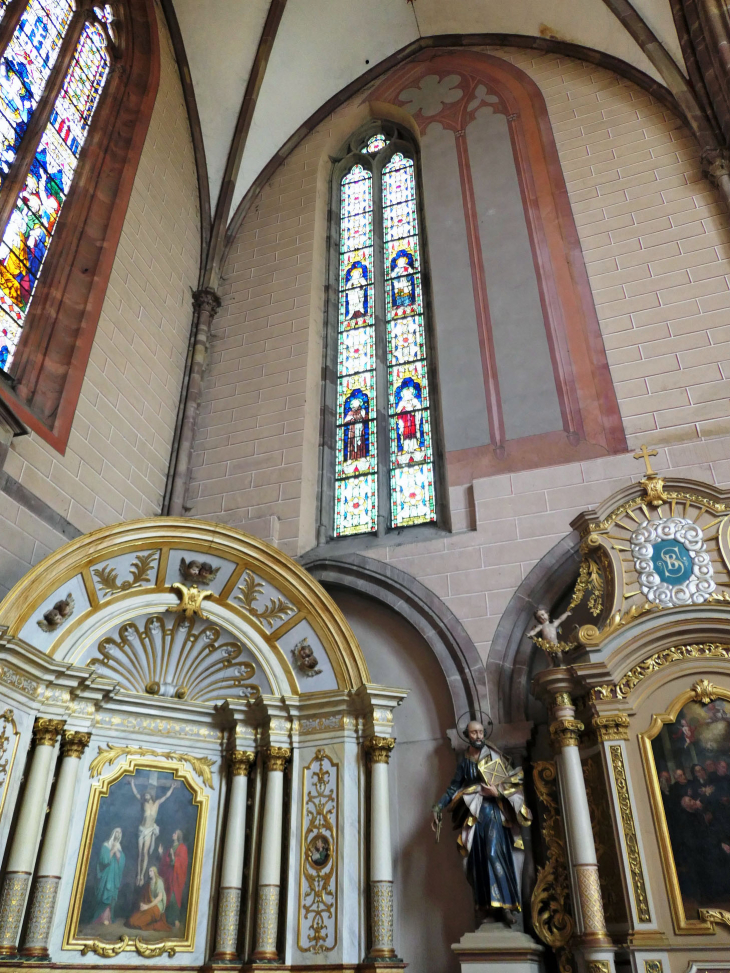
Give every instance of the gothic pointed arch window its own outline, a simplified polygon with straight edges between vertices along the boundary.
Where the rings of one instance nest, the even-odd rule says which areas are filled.
[[[370,124],[351,141],[334,174],[333,277],[331,316],[336,376],[333,434],[327,436],[333,455],[325,491],[329,535],[335,537],[379,533],[438,522],[438,475],[433,435],[435,428],[429,348],[423,238],[417,159],[413,142],[391,123]]]
[[[94,5],[75,0],[0,0],[0,396],[22,420],[62,451],[67,439],[157,87],[159,70],[155,13],[151,0],[120,0]]]

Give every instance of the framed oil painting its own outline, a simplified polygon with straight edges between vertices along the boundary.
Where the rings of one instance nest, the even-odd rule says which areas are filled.
[[[75,877],[63,948],[96,951],[113,945],[115,954],[129,948],[150,956],[194,949],[197,913],[208,798],[192,773],[180,762],[130,757],[92,786]]]
[[[703,681],[676,699],[667,714],[654,715],[650,729],[640,736],[642,750],[661,850],[663,866],[677,932],[694,934],[713,931],[713,926],[702,916],[702,910],[730,910],[730,692],[714,687]]]

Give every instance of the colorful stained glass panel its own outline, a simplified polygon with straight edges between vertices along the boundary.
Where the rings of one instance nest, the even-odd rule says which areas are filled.
[[[366,146],[362,151],[371,155],[375,155],[389,144],[389,140],[382,134],[377,134],[368,139]]]
[[[396,153],[384,168],[382,177],[383,191],[383,207],[415,198],[415,181],[413,160],[405,159],[400,153]]]
[[[414,199],[405,202],[392,205],[384,209],[384,238],[386,242],[415,234],[417,230],[416,204]]]
[[[14,159],[21,140],[45,87],[52,68],[56,60],[74,8],[72,0],[30,0],[0,62],[0,186]]]
[[[390,417],[390,447],[394,465],[401,466],[423,463],[431,460],[431,441],[430,414],[429,410],[419,410],[409,409],[405,403],[403,409]]]
[[[425,358],[425,340],[423,328],[423,319],[419,316],[413,317],[400,317],[393,319],[389,332],[389,359],[392,364],[403,364]]]
[[[0,243],[0,309],[10,316],[16,327],[21,327],[36,286],[58,219],[76,169],[79,153],[108,74],[109,64],[105,38],[100,28],[93,24],[85,24],[70,67],[26,179]],[[5,369],[9,368],[19,337],[19,329],[13,335],[4,334],[0,347],[0,361]],[[3,316],[2,328],[9,331]]]
[[[343,536],[374,531],[376,527],[377,513],[376,476],[372,474],[338,481],[336,485],[335,498],[335,536]]]
[[[375,365],[374,328],[370,327],[349,330],[343,334],[339,343],[339,349],[338,372],[340,376],[348,376],[373,369]]]
[[[433,467],[431,463],[425,463],[418,465],[410,465],[406,467],[391,469],[391,513],[393,526],[403,527],[435,520],[435,498],[433,476]]]

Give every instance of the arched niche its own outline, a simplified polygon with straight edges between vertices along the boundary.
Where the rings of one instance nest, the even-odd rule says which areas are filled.
[[[230,697],[252,698],[252,684],[262,693],[276,696],[338,690],[351,691],[370,680],[367,668],[354,635],[335,604],[317,582],[296,563],[266,543],[225,526],[186,519],[156,518],[117,525],[82,536],[44,559],[15,586],[0,606],[0,626],[6,627],[6,637],[36,649],[60,664],[89,667],[117,681],[124,691],[210,702]],[[196,613],[180,612],[181,601],[192,587],[205,594]]]

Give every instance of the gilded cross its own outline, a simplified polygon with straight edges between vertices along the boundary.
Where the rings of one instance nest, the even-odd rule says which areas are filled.
[[[646,475],[653,478],[656,475],[651,466],[649,457],[658,455],[657,450],[648,450],[646,444],[641,444],[640,451],[634,454],[634,458],[638,460],[643,458],[646,465]]]

